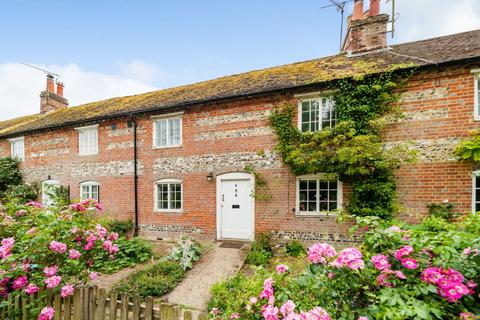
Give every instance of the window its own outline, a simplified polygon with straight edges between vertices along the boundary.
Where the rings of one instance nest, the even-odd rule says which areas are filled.
[[[81,200],[89,199],[93,199],[97,201],[99,201],[99,183],[90,181],[86,182],[84,182],[80,184],[80,196]]]
[[[472,184],[473,188],[472,193],[472,211],[475,212],[480,212],[480,171],[475,171],[473,174],[473,179]]]
[[[321,175],[313,175],[311,176],[302,176],[297,178],[297,214],[302,215],[317,215],[334,211],[341,208],[342,197],[341,182],[334,180],[329,180]]]
[[[163,118],[158,118],[154,120],[154,129],[153,131],[154,135],[153,139],[154,147],[158,148],[167,147],[173,147],[180,146],[182,141],[181,137],[182,133],[182,119],[181,115],[176,115]]]
[[[23,161],[25,160],[24,140],[23,136],[20,138],[12,139],[10,140],[11,150],[11,157],[18,160]]]
[[[79,155],[91,155],[98,154],[98,126],[88,126],[90,127],[77,128],[79,135]]]
[[[480,120],[480,69],[472,70],[473,73],[474,71],[474,113],[475,111],[474,118],[476,120]]]
[[[156,182],[155,187],[155,211],[163,211],[180,212],[182,209],[182,184],[180,180],[167,179]]]
[[[302,132],[306,132],[309,131],[314,132],[323,129],[321,128],[333,127],[336,122],[336,113],[334,109],[334,102],[331,98],[322,97],[320,98],[308,99],[304,99],[300,100],[299,105],[299,127]]]
[[[47,180],[42,182],[42,204],[45,206],[51,206],[55,205],[55,202],[53,198],[57,189],[61,187],[58,181],[54,180]]]

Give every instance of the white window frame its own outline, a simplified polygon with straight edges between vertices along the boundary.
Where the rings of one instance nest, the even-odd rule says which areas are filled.
[[[98,182],[94,181],[84,181],[79,184],[79,191],[80,199],[82,200],[89,199],[93,199],[97,201],[100,201],[100,185]],[[92,187],[95,186],[97,187],[97,199],[91,197],[92,193]],[[84,198],[83,195],[83,187],[85,186],[89,188],[90,189],[86,192],[88,193],[89,197]]]
[[[155,181],[154,186],[154,211],[157,212],[161,212],[182,213],[183,211],[184,198],[183,193],[183,181],[179,179],[163,179]],[[170,208],[170,185],[173,184],[180,184],[180,194],[181,198],[180,205],[180,209],[163,209],[158,207],[158,186],[161,184],[167,184],[169,185],[168,196],[168,205]]]
[[[314,174],[312,175],[304,175],[296,177],[296,204],[295,215],[300,217],[311,216],[315,217],[322,216],[335,216],[337,211],[343,209],[343,189],[342,182],[337,179],[337,209],[334,211],[300,211],[300,180],[317,180],[317,201],[316,199],[317,205],[317,209],[319,209],[319,199],[318,195],[319,189],[319,180],[327,180],[332,181],[332,179],[327,179],[326,174]]]
[[[470,71],[473,75],[474,79],[474,120],[476,121],[480,121],[480,103],[479,99],[480,89],[480,69],[474,69]]]
[[[322,118],[321,120],[322,115],[322,111],[323,105],[321,100],[325,98],[325,99],[332,100],[332,99],[329,95],[324,92],[322,93],[324,94],[313,93],[305,95],[297,95],[298,100],[297,115],[297,126],[300,131],[303,132],[302,129],[302,104],[303,102],[312,101],[318,101],[319,105],[319,109],[317,121],[318,121],[318,131],[321,131],[323,129]],[[335,122],[337,122],[337,118],[335,116]]]
[[[471,198],[472,204],[472,212],[475,212],[476,204],[477,200],[476,197],[476,189],[477,187],[476,182],[476,178],[479,177],[480,177],[480,170],[477,170],[472,172],[472,200]],[[480,198],[479,201],[480,203]]]
[[[75,128],[78,132],[78,155],[82,156],[97,155],[99,152],[99,147],[98,140],[99,136],[98,131],[98,123],[97,125],[87,126],[83,127]],[[87,152],[82,152],[82,145],[83,147],[82,138],[82,134],[83,134],[88,131],[92,131],[95,130],[96,132],[96,136],[95,143],[93,147],[95,148],[95,151]]]
[[[9,139],[10,145],[10,152],[11,158],[16,159],[20,161],[25,161],[25,141],[24,137],[18,137],[20,138]],[[20,142],[22,143],[22,147],[21,152],[19,155],[15,155],[15,145]]]
[[[154,149],[177,148],[182,146],[183,140],[183,112],[177,112],[179,113],[174,113],[162,115],[154,116],[152,117],[153,121],[152,126],[153,124],[152,137],[152,148]],[[179,119],[180,126],[179,139],[179,143],[174,145],[169,143],[170,136],[168,135],[169,129],[168,124],[168,120],[172,119]],[[163,146],[159,145],[159,141],[157,141],[157,121],[167,121],[167,145]]]
[[[48,194],[46,194],[45,189],[48,186],[55,186],[56,188],[60,188],[60,184],[59,181],[50,179],[51,180],[46,180],[42,182],[42,195],[41,193],[42,204],[45,206],[51,206],[55,205],[54,201],[50,198]]]

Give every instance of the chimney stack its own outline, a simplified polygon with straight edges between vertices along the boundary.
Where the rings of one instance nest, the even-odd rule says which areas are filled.
[[[54,88],[54,77],[52,75],[48,74],[47,76],[46,91],[55,93]]]
[[[352,20],[358,20],[362,18],[363,16],[363,6],[364,8],[363,0],[356,0],[354,3],[354,10],[352,18]]]
[[[380,13],[380,0],[370,0],[370,3],[369,16],[374,17],[374,16],[378,16]]]
[[[63,97],[64,84],[61,82],[57,82],[57,95],[60,95],[58,96]]]
[[[369,10],[363,12],[363,0],[355,0],[354,5],[354,14],[347,18],[348,24],[348,28],[342,49],[342,51],[351,54],[365,53],[373,50],[377,50],[387,48],[387,24],[389,20],[389,16],[385,14],[380,14],[380,0],[370,0],[370,5]]]
[[[63,97],[63,92],[64,86],[62,82],[57,82],[57,92],[55,92],[54,78],[51,74],[47,74],[46,90],[41,92],[40,97],[41,101],[40,108],[40,114],[44,114],[68,107],[68,100]]]

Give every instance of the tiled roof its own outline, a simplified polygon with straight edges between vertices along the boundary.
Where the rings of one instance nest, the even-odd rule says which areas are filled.
[[[29,115],[25,116],[19,117],[13,119],[2,121],[0,121],[0,136],[13,131],[17,130],[17,128],[20,128],[39,117],[39,115]]]
[[[189,85],[159,90],[143,94],[109,99],[63,109],[44,115],[37,115],[29,121],[20,122],[8,128],[2,128],[6,122],[0,122],[0,137],[24,134],[32,131],[82,123],[89,121],[96,121],[106,117],[127,115],[131,113],[138,113],[159,110],[212,101],[239,97],[305,86],[363,74],[377,73],[388,70],[394,66],[427,66],[468,59],[480,58],[480,30],[467,32],[425,40],[395,45],[387,50],[350,57],[342,54],[234,75],[219,78]]]

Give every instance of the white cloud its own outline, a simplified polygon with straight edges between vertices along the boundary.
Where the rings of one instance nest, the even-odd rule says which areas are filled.
[[[153,80],[163,80],[164,76],[163,72],[157,67],[155,65],[149,64],[141,60],[132,60],[127,63],[121,63],[122,72],[126,77],[150,84]],[[161,77],[163,79],[157,79]]]
[[[114,97],[135,94],[155,90],[155,88],[131,77],[105,74],[94,72],[90,72],[83,70],[76,64],[69,64],[64,66],[54,65],[38,65],[40,67],[61,75],[60,80],[65,83],[65,96],[69,101],[70,107],[88,102]],[[23,115],[38,113],[40,101],[39,95],[41,91],[45,89],[46,81],[45,74],[18,63],[4,63],[0,65],[0,121]]]
[[[396,23],[396,33],[393,42],[399,43],[429,38],[472,30],[480,28],[480,0],[456,0],[452,1],[444,0],[396,0],[395,4],[398,15]],[[391,14],[391,1],[385,5],[385,1],[381,1],[382,6],[385,13]],[[365,1],[366,7],[368,6],[368,1]]]

